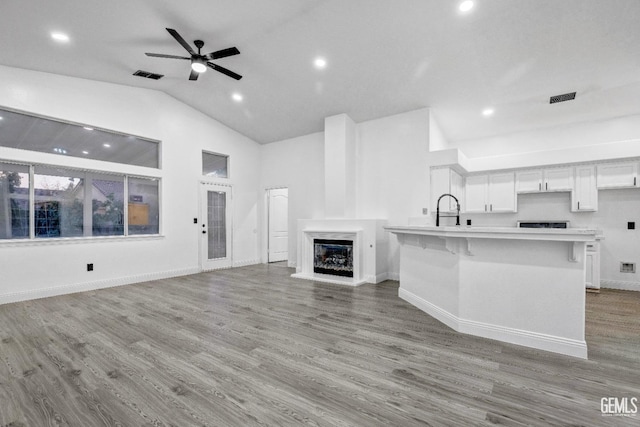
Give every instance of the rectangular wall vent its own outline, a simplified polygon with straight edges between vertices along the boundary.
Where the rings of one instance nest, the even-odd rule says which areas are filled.
[[[576,92],[570,92],[572,93],[568,93],[554,96],[550,97],[550,104],[552,104],[565,101],[574,100],[576,95]]]
[[[636,271],[636,265],[635,263],[631,263],[621,262],[620,265],[620,272],[625,273],[635,273]]]
[[[163,75],[149,72],[141,70],[138,70],[132,74],[135,76],[138,76],[151,79],[158,80],[165,76]]]

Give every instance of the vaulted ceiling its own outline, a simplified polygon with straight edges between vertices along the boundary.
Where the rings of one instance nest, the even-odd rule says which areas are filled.
[[[425,107],[431,108],[446,137],[452,142],[577,122],[599,120],[640,113],[640,0],[477,0],[469,13],[460,12],[458,0],[119,0],[3,1],[0,7],[0,64],[4,65],[163,91],[262,144],[323,130],[323,118],[344,112],[359,122]],[[242,54],[213,61],[244,76],[239,82],[210,69],[196,81],[189,81],[189,61],[146,57],[145,51],[184,56],[186,52],[166,30],[173,27],[190,43],[199,38],[205,42],[204,53],[236,45]],[[575,101],[549,105],[549,96],[577,91]],[[165,75],[157,81],[131,75],[138,69]],[[54,30],[67,33],[71,40],[67,43],[57,43],[49,36]],[[313,63],[316,56],[327,59],[326,69],[316,69]],[[490,106],[496,112],[485,118],[481,112]],[[242,102],[232,100],[232,93],[242,94]]]

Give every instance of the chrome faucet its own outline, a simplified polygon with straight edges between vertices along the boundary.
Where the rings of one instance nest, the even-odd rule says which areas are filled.
[[[444,194],[443,194],[438,198],[437,205],[436,226],[439,226],[439,221],[441,214],[440,216],[439,204],[442,198],[446,196],[448,196],[452,198],[456,201],[457,210],[456,219],[456,225],[460,225],[460,206],[459,202],[457,198],[451,194],[446,193]],[[455,215],[442,215],[442,217],[452,217]]]

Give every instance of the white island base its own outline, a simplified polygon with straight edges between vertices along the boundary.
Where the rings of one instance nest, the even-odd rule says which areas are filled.
[[[467,228],[463,227],[411,227],[386,227],[386,230],[397,235],[400,246],[400,297],[457,331],[474,335],[587,359],[587,346],[585,340],[585,273],[586,243],[595,240],[595,230],[571,229]]]

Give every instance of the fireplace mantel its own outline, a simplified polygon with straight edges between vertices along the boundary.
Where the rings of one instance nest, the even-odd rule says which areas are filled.
[[[329,220],[298,220],[298,252],[296,273],[291,277],[330,283],[352,286],[357,286],[367,283],[377,283],[387,279],[386,262],[387,241],[388,237],[383,228],[387,222],[383,220],[348,220],[333,219]],[[315,273],[313,268],[314,256],[314,239],[341,240],[348,240],[353,241],[353,277],[348,277]]]

